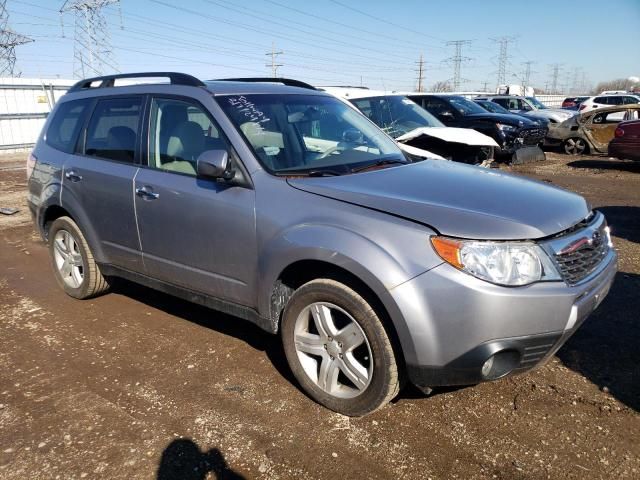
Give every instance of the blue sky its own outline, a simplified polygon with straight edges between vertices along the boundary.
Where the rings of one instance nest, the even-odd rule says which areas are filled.
[[[105,9],[109,25],[115,63],[120,71],[161,70],[184,71],[205,78],[237,76],[271,76],[269,52],[275,44],[280,75],[319,84],[365,85],[376,88],[409,90],[415,88],[419,56],[425,55],[425,86],[453,77],[453,65],[446,60],[455,52],[445,42],[460,39],[471,40],[471,44],[463,48],[463,56],[469,58],[462,64],[463,89],[470,90],[496,86],[499,45],[490,39],[503,36],[514,36],[508,51],[507,80],[520,84],[524,69],[523,62],[532,61],[531,84],[543,88],[551,82],[551,64],[562,64],[558,80],[560,85],[586,81],[591,85],[603,80],[640,75],[640,0],[522,1],[518,0],[450,1],[408,0],[392,1],[298,0],[121,0],[120,7],[110,6]],[[10,27],[36,41],[16,48],[18,68],[24,77],[51,77],[72,78],[74,65],[73,50],[74,18],[70,13],[63,16],[64,36],[59,12],[64,0],[7,0]]]

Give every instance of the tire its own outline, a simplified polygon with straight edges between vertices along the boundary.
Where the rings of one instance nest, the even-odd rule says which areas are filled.
[[[283,313],[281,333],[285,354],[292,372],[305,392],[317,402],[334,411],[349,416],[362,416],[381,408],[398,394],[401,382],[397,363],[389,336],[375,311],[362,296],[346,285],[330,279],[316,279],[305,284],[295,291],[288,302]]]
[[[109,289],[109,284],[101,273],[85,238],[76,223],[71,218],[64,216],[55,220],[49,229],[48,242],[51,261],[57,283],[69,296],[79,299],[88,299],[104,293]]]
[[[584,139],[578,137],[574,137],[568,139],[564,141],[563,146],[564,152],[569,155],[579,155],[588,153],[589,147],[587,143]]]

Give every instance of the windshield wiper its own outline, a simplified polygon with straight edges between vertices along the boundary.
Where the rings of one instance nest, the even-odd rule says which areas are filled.
[[[300,169],[296,170],[292,169],[293,170],[283,170],[275,172],[276,175],[281,176],[307,176],[311,177],[334,176],[340,176],[345,172],[340,172],[336,170],[328,169]]]
[[[410,163],[405,160],[393,159],[381,159],[374,162],[358,167],[351,169],[351,172],[354,173],[360,172],[366,170],[370,168],[387,165],[398,164],[402,164],[404,165]]]

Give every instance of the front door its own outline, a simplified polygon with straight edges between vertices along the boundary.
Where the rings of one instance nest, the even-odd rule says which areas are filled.
[[[257,264],[254,189],[199,177],[196,173],[196,160],[204,150],[225,149],[235,158],[228,141],[211,116],[200,104],[190,100],[157,97],[152,99],[149,121],[148,165],[140,169],[135,179],[135,203],[145,266],[150,276],[183,287],[247,306],[255,306],[255,283]]]
[[[76,151],[68,155],[64,164],[62,198],[62,206],[71,206],[78,216],[78,221],[86,228],[91,228],[98,240],[106,262],[133,271],[143,271],[142,260],[136,224],[133,197],[133,179],[138,168],[136,160],[138,154],[137,141],[140,129],[144,98],[140,96],[101,98],[96,103],[85,131],[81,135]]]

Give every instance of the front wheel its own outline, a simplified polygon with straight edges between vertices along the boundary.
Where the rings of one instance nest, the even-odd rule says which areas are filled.
[[[571,155],[579,155],[588,152],[588,146],[585,140],[576,136],[575,138],[571,138],[567,139],[564,143],[564,150],[566,154]]]
[[[400,384],[397,364],[389,336],[374,309],[356,291],[337,281],[326,279],[318,279],[306,283],[294,292],[283,313],[281,333],[286,356],[292,372],[304,390],[315,400],[328,408],[344,415],[359,416],[372,412],[389,402],[399,392]]]

